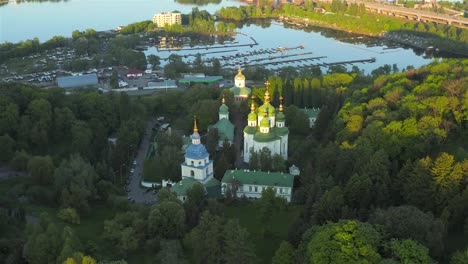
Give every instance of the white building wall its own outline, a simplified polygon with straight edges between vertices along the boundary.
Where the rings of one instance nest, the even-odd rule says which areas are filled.
[[[163,27],[166,25],[182,24],[181,23],[181,14],[179,13],[158,13],[160,14],[155,14],[153,17],[153,23],[157,25],[159,27]]]
[[[185,163],[189,165],[198,166],[204,166],[209,162],[208,159],[209,158],[198,160],[199,159],[195,159],[185,158]]]
[[[228,114],[223,114],[219,113],[219,120],[224,119],[222,118],[229,119],[229,114],[227,113]]]
[[[265,190],[269,187],[273,188],[277,197],[280,197],[284,199],[288,202],[292,201],[291,200],[292,194],[292,188],[290,187],[273,186],[261,185],[253,185],[246,184],[239,186],[239,187],[236,193],[236,194],[239,198],[244,196],[248,198],[257,198],[255,199],[261,198],[261,194],[263,190]],[[221,188],[222,194],[223,195],[225,195],[226,190],[231,187],[231,184],[227,184],[227,188]]]
[[[197,180],[202,181],[206,180],[206,178],[213,174],[213,163],[211,162],[205,167],[193,167],[182,164],[181,167],[181,171],[182,177],[186,177],[193,178]]]
[[[244,162],[249,163],[250,161],[250,149],[254,147],[253,140],[253,135],[249,134],[248,134],[244,132],[244,150],[243,152]]]
[[[250,161],[250,150],[252,147],[255,152],[261,151],[265,147],[271,151],[271,155],[280,154],[286,161],[288,157],[288,135],[284,135],[279,139],[274,141],[268,142],[258,142],[253,139],[253,135],[244,133],[244,149],[243,153],[244,158],[244,162],[249,163]]]
[[[235,86],[239,87],[240,88],[246,87],[245,86],[245,80],[234,80],[235,84]]]

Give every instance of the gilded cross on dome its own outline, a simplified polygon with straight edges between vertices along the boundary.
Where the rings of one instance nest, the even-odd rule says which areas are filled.
[[[254,113],[255,109],[254,99],[255,99],[254,95],[252,95],[251,98],[252,99],[251,102],[251,112]]]

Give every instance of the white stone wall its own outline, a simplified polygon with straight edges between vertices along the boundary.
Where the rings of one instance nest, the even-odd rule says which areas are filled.
[[[181,171],[182,177],[188,177],[193,178],[200,181],[204,181],[207,177],[213,174],[213,163],[211,162],[205,167],[193,167],[182,164],[181,167]]]
[[[235,78],[234,83],[235,81],[235,86],[241,88],[245,87],[245,80],[236,80]]]
[[[249,134],[248,134],[244,132],[244,150],[243,152],[244,162],[249,163],[250,161],[250,149],[254,147],[253,144],[253,135]]]
[[[186,157],[185,159],[185,163],[189,165],[192,165],[197,167],[201,166],[205,166],[209,161],[208,158],[204,159],[191,159]]]
[[[157,25],[159,27],[163,27],[166,25],[182,24],[181,23],[181,14],[179,13],[158,13],[160,14],[155,14],[153,17],[153,23]]]
[[[271,155],[280,154],[286,161],[288,157],[288,135],[283,135],[280,139],[270,142],[257,142],[253,139],[253,135],[244,133],[244,149],[243,153],[244,158],[244,162],[249,163],[250,161],[250,150],[252,147],[254,151],[257,152],[261,151],[265,146],[271,151]]]
[[[219,120],[224,119],[222,118],[229,119],[229,114],[227,113],[228,114],[223,114],[219,113]]]
[[[246,184],[239,186],[239,187],[236,193],[237,197],[239,198],[244,196],[248,198],[261,198],[261,194],[263,190],[265,190],[269,187],[273,188],[275,190],[276,196],[283,198],[288,202],[292,201],[291,200],[292,194],[292,188],[290,187],[278,187],[274,186],[258,185],[251,185]],[[223,195],[225,195],[225,191],[229,188],[230,188],[230,184],[227,184],[227,188],[221,188],[222,194]]]
[[[309,126],[310,128],[314,127],[316,119],[315,117],[309,117]]]
[[[280,155],[284,158],[282,159],[287,160],[288,158],[288,133],[287,135],[281,136],[281,143],[280,141],[281,147],[280,145],[281,150],[281,154]]]

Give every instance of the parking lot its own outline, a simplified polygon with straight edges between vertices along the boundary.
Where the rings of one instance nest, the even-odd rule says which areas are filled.
[[[131,172],[127,181],[128,183],[125,188],[128,194],[128,199],[133,202],[143,204],[155,204],[157,200],[155,193],[150,189],[145,188],[141,187],[141,180],[144,160],[145,160],[147,151],[152,141],[152,129],[156,123],[156,118],[152,118],[147,124],[145,135],[143,137],[139,146],[136,157],[132,163],[132,167]]]

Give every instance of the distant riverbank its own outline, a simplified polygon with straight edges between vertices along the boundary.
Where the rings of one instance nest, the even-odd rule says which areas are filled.
[[[345,7],[341,10],[336,10],[332,12],[327,11],[331,6],[324,5],[327,9],[321,8],[320,10],[310,7],[300,7],[286,4],[280,9],[272,9],[266,12],[248,7],[234,7],[222,8],[218,13],[219,17],[223,19],[233,20],[241,22],[251,18],[265,18],[278,19],[283,22],[294,25],[298,27],[316,26],[369,36],[386,38],[390,35],[393,41],[395,34],[411,35],[411,38],[399,38],[398,42],[420,49],[425,49],[429,47],[433,47],[437,48],[441,51],[459,56],[468,56],[468,29],[464,29],[444,24],[429,22],[419,22],[399,19],[397,18],[367,13],[363,7]]]
[[[420,35],[425,35],[425,33],[406,30],[397,31],[381,32],[375,33],[368,30],[353,29],[353,30],[346,29],[340,25],[335,23],[331,24],[323,21],[291,16],[281,16],[278,20],[282,22],[300,27],[313,26],[328,28],[340,31],[345,31],[349,33],[363,35],[371,37],[377,37],[394,42],[395,42],[419,49],[424,50],[430,49],[436,51],[442,51],[445,53],[452,54],[456,57],[460,56],[464,57],[468,57],[468,44],[458,42],[448,39],[441,38],[435,34],[429,37],[426,32],[426,36],[417,36]]]

